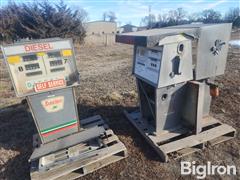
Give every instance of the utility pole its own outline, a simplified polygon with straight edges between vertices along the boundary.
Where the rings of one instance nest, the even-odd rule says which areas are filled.
[[[151,5],[149,5],[149,9],[148,22],[148,28],[151,29],[152,28],[151,25],[152,27],[151,18]]]

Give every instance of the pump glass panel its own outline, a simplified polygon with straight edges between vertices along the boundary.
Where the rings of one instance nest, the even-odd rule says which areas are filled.
[[[18,43],[11,45],[7,46],[3,46],[4,59],[5,59],[11,75],[17,96],[23,96],[35,94],[40,92],[52,90],[67,87],[74,86],[79,84],[79,77],[77,69],[76,64],[72,42],[69,39],[65,40],[57,39],[59,40],[54,40],[48,39],[50,40],[29,41],[31,42]]]
[[[134,73],[138,76],[142,78],[150,81],[155,84],[157,84],[158,83],[159,73],[161,61],[161,55],[162,55],[161,51],[160,51],[149,49],[142,47],[138,47],[136,52],[136,56]]]

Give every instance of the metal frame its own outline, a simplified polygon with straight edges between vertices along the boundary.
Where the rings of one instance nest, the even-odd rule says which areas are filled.
[[[42,144],[39,148],[34,149],[34,150],[29,160],[30,161],[32,161],[40,158],[54,152],[59,151],[68,147],[70,147],[90,140],[98,137],[104,134],[105,130],[103,127],[101,127],[95,126],[97,127],[90,128],[71,135],[65,137],[52,142],[46,144]]]
[[[210,105],[211,101],[210,90],[210,83],[207,81],[212,77],[223,74],[225,68],[231,25],[229,22],[224,24],[204,24],[175,26],[136,32],[120,34],[116,36],[116,42],[134,45],[133,73],[136,78],[141,111],[137,111],[129,113],[125,111],[125,114],[128,119],[152,146],[162,158],[166,162],[169,156],[175,156],[179,154],[189,154],[205,147],[205,144],[213,142],[219,143],[234,137],[236,130],[231,127],[221,123],[209,116]],[[149,56],[144,53],[143,66],[139,66],[138,71],[139,75],[135,73],[136,49],[139,45],[150,49],[157,46],[163,46],[163,52],[161,62],[161,69],[159,73],[159,81],[157,85],[153,83],[156,79],[156,72],[155,74],[147,70],[150,66],[146,65],[153,62],[148,60]],[[168,74],[170,66],[169,62],[177,56],[185,62],[184,76],[174,79],[170,79]],[[180,53],[175,45],[185,40],[189,40],[183,46],[188,48]],[[177,70],[173,69],[174,75],[181,75],[179,68],[180,60],[173,62],[178,62]],[[196,58],[192,52],[194,44],[196,46]],[[185,53],[189,53],[183,58],[179,57]],[[153,63],[153,67],[157,67],[158,63]],[[169,95],[171,97],[163,102]],[[154,78],[151,83],[150,78]],[[163,96],[165,92],[167,97]],[[158,85],[162,82],[162,86]]]

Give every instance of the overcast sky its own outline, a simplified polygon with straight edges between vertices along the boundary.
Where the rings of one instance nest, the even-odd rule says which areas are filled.
[[[213,9],[219,11],[223,14],[230,8],[239,7],[239,0],[167,0],[108,0],[64,0],[70,7],[76,8],[80,7],[84,9],[88,12],[89,21],[102,20],[102,16],[103,12],[108,11],[112,11],[116,14],[118,23],[119,21],[123,25],[130,22],[134,25],[139,25],[142,17],[148,15],[149,7],[151,5],[151,13],[156,15],[156,18],[160,14],[168,12],[170,10],[180,7],[184,8],[188,13],[198,12],[207,9]],[[15,0],[15,2],[32,2],[35,0]],[[1,4],[0,5],[5,5],[9,1],[5,0],[0,0]],[[55,2],[50,0],[49,0],[51,2]]]

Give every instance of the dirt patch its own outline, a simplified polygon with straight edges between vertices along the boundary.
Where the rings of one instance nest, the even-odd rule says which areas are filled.
[[[126,146],[129,154],[128,158],[119,162],[110,165],[80,179],[180,179],[184,179],[180,175],[180,160],[167,163],[162,163],[157,155],[136,130],[127,120],[123,114],[123,109],[131,109],[137,106],[137,94],[135,80],[131,74],[132,60],[132,54],[133,50],[131,46],[117,44],[109,47],[83,47],[77,48],[77,63],[81,76],[81,85],[76,91],[80,118],[84,118],[92,115],[99,114],[103,116],[114,132]],[[24,106],[20,104],[21,99],[17,98],[11,88],[10,80],[5,68],[1,62],[1,67],[0,112],[0,179],[29,179],[29,170],[28,159],[32,152],[32,136],[36,131],[34,124]],[[213,100],[211,113],[222,121],[233,126],[239,131],[240,129],[240,114],[239,110],[240,100],[240,68],[239,49],[232,49],[231,47],[227,63],[226,74],[217,78],[217,81],[220,85],[220,95],[217,99]],[[182,160],[195,161],[200,164],[205,164],[208,160],[213,164],[233,164],[240,168],[240,136],[238,135],[234,140],[212,147],[206,149],[202,151],[183,158]],[[187,179],[193,179],[193,177],[187,177]],[[225,177],[214,177],[223,179]]]

